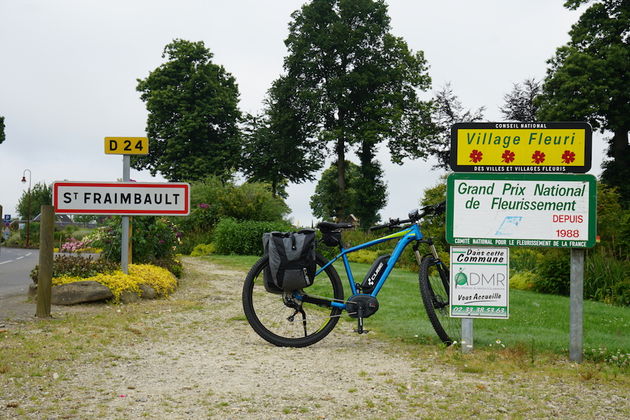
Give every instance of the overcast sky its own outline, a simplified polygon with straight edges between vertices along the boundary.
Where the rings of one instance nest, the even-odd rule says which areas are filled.
[[[305,2],[301,0],[106,0],[0,0],[0,116],[5,116],[6,140],[0,147],[0,202],[5,212],[14,215],[17,202],[27,185],[20,183],[25,168],[32,171],[32,184],[66,179],[76,181],[115,181],[122,176],[122,157],[104,154],[103,139],[107,136],[145,136],[146,110],[135,89],[138,78],[144,78],[164,61],[161,57],[164,46],[176,38],[204,42],[214,55],[214,61],[236,77],[240,92],[242,112],[259,112],[267,89],[282,71],[290,14]],[[388,0],[392,33],[405,39],[412,50],[425,52],[434,86],[427,98],[449,81],[466,108],[486,107],[485,118],[490,121],[502,120],[498,108],[514,83],[533,77],[543,79],[549,59],[557,48],[568,41],[568,31],[581,13],[562,8],[563,0]],[[389,191],[389,203],[382,213],[384,217],[400,217],[416,206],[425,188],[435,185],[442,171],[431,171],[431,162],[409,160],[402,166],[392,165],[383,151],[381,156]],[[289,186],[289,202],[294,220],[308,226],[312,220],[308,200],[314,189],[313,183]],[[599,134],[594,135],[592,174],[599,175],[604,145]],[[148,172],[132,170],[131,179],[161,182],[162,178],[152,178]]]

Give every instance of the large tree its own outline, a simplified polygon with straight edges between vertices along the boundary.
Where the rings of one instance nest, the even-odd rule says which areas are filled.
[[[349,161],[345,162],[347,182],[345,193],[341,194],[338,187],[336,162],[324,171],[316,186],[314,195],[311,197],[310,204],[314,216],[326,220],[347,218],[352,215],[359,219],[361,226],[366,228],[372,225],[380,219],[378,212],[385,205],[387,197],[386,186],[380,177],[380,165],[376,162],[368,168],[378,173],[371,178],[378,180],[374,183],[368,183],[363,177],[362,168]],[[370,200],[365,199],[365,194],[370,194]]]
[[[306,134],[301,115],[290,104],[293,99],[290,92],[285,89],[286,85],[281,79],[274,83],[268,93],[263,114],[258,116],[248,116],[244,125],[242,145],[241,168],[249,181],[270,183],[273,196],[283,196],[287,182],[298,183],[314,179],[313,173],[321,167],[323,162],[323,153]]]
[[[522,84],[515,83],[511,92],[504,95],[504,104],[499,108],[505,120],[513,121],[526,122],[536,121],[538,109],[535,99],[541,92],[541,82],[534,78],[526,79]]]
[[[292,101],[286,104],[288,113],[302,116],[301,123],[306,134],[317,139],[320,148],[328,150],[336,155],[337,169],[337,185],[342,197],[346,189],[346,151],[355,147],[361,149],[361,166],[367,166],[373,160],[376,144],[387,141],[394,162],[401,163],[405,157],[425,157],[424,141],[432,131],[430,120],[430,104],[419,99],[418,92],[430,88],[430,82],[423,52],[412,53],[404,40],[391,34],[387,6],[383,0],[312,0],[293,13],[288,38],[284,41],[289,51],[284,63],[285,74],[279,82],[291,93]],[[345,217],[345,209],[340,207],[338,216]]]
[[[610,185],[618,186],[625,207],[630,207],[630,146],[628,142],[628,132],[630,128],[630,90],[628,86],[630,79],[630,2],[626,0],[570,0],[565,2],[566,8],[575,9],[584,4],[590,4],[569,32],[571,39],[567,44],[557,49],[555,56],[548,61],[549,65],[543,87],[543,92],[539,99],[539,118],[545,120],[587,120],[595,129],[610,132],[608,155],[611,159],[603,165],[602,179]]]
[[[452,125],[459,123],[480,121],[483,117],[484,107],[481,107],[476,110],[465,110],[460,101],[453,91],[449,82],[444,87],[437,92],[433,101],[432,119],[437,129],[432,141],[427,146],[428,153],[434,156],[438,161],[433,168],[448,170],[450,166],[451,132]]]
[[[133,157],[132,166],[137,169],[148,168],[153,175],[159,172],[169,181],[198,180],[212,174],[227,179],[237,167],[240,152],[238,122],[240,115],[238,108],[239,93],[235,80],[222,66],[212,63],[212,54],[202,43],[176,39],[165,47],[162,57],[168,60],[151,72],[147,78],[138,81],[137,89],[148,110],[147,131],[149,141],[150,155]]]

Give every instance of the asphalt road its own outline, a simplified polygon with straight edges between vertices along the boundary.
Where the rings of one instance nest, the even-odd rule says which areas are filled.
[[[30,249],[10,248],[0,247],[0,297],[4,297],[18,295],[27,293],[28,287],[32,282],[29,276],[30,272],[39,263],[39,251],[35,249]]]

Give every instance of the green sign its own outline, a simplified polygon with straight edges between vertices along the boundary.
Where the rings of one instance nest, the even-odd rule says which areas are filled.
[[[581,174],[526,174],[452,173],[447,180],[447,201],[446,238],[451,245],[525,246],[580,248],[594,247],[596,238],[596,180],[594,176]]]

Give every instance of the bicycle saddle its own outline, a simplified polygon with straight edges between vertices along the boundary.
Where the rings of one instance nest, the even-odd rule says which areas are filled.
[[[343,223],[323,222],[318,222],[317,227],[320,231],[325,232],[331,232],[340,229],[349,229],[354,227],[353,224],[349,223]]]

